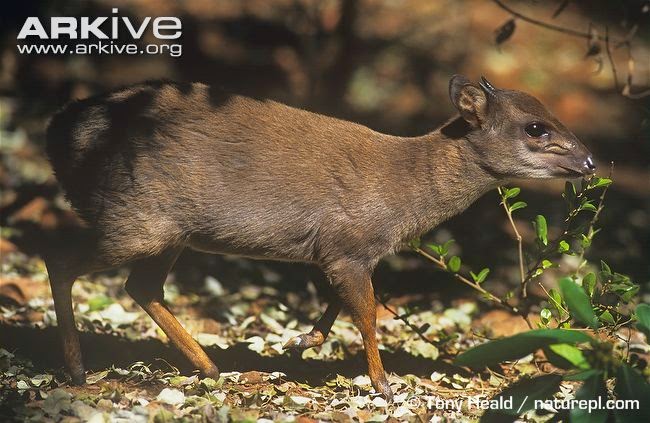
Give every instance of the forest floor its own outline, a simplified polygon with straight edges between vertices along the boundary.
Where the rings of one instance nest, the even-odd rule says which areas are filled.
[[[199,377],[168,343],[165,335],[123,290],[124,273],[119,272],[80,279],[73,288],[76,316],[82,332],[82,348],[88,370],[86,386],[71,386],[63,370],[55,316],[44,264],[39,258],[27,256],[5,239],[2,243],[2,279],[0,283],[0,420],[5,421],[200,421],[404,421],[428,421],[434,419],[476,420],[483,410],[467,399],[487,399],[518,379],[551,370],[542,356],[533,356],[476,374],[452,364],[453,356],[486,339],[511,334],[528,329],[522,318],[461,298],[448,305],[423,295],[392,298],[388,308],[378,305],[378,341],[396,400],[390,405],[373,390],[367,376],[361,338],[346,315],[337,320],[327,341],[320,347],[299,352],[283,350],[282,346],[289,337],[307,331],[322,311],[312,282],[294,291],[278,289],[278,274],[262,265],[258,284],[246,283],[237,289],[227,288],[214,277],[206,276],[202,287],[184,293],[173,276],[167,281],[165,296],[175,314],[221,368],[222,374],[218,380]],[[395,317],[391,311],[406,315],[410,325],[426,329],[423,340],[402,320]],[[559,395],[571,399],[575,387],[565,382]],[[544,422],[548,417],[530,412],[527,417]],[[249,262],[233,260],[232,266],[250,266]]]

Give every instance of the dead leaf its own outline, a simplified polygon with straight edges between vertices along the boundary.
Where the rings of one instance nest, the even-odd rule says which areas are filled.
[[[16,245],[4,238],[0,238],[0,255],[2,254],[6,254],[17,251],[18,249]]]
[[[260,372],[256,371],[251,371],[243,373],[240,376],[240,380],[242,383],[251,384],[258,384],[264,382],[265,378],[265,373]]]
[[[28,278],[19,278],[12,277],[8,278],[0,278],[0,298],[7,298],[12,300],[19,305],[25,305],[30,300],[35,297],[43,296],[48,294],[47,284]]]

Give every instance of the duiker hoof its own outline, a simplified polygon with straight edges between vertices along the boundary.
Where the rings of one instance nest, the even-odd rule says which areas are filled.
[[[386,378],[384,376],[384,378],[376,383],[373,383],[373,386],[377,392],[381,393],[383,395],[387,402],[392,403],[393,401],[393,393],[391,388]]]
[[[303,334],[293,337],[286,342],[283,347],[285,349],[306,349],[322,345],[325,340],[323,336],[320,332],[311,333]]]
[[[80,386],[81,385],[85,385],[86,381],[86,378],[85,373],[83,369],[78,369],[80,370],[72,371],[70,372],[71,382],[74,385]]]
[[[201,373],[204,377],[208,377],[214,379],[215,381],[219,379],[220,373],[220,372],[216,365],[212,365],[212,367],[207,369],[202,370]]]

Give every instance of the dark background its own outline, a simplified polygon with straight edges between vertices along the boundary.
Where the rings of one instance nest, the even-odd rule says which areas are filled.
[[[42,243],[54,236],[63,236],[75,223],[59,191],[43,152],[45,124],[49,116],[68,101],[144,80],[164,78],[180,81],[200,81],[255,96],[271,98],[294,106],[362,123],[376,130],[401,135],[418,135],[433,129],[454,113],[446,92],[450,75],[461,72],[473,79],[485,74],[496,86],[524,90],[540,98],[594,153],[601,174],[607,174],[610,162],[615,162],[614,179],[599,226],[603,227],[587,257],[597,262],[603,258],[617,271],[631,275],[636,282],[646,284],[649,278],[650,98],[629,99],[617,92],[603,45],[600,55],[587,57],[588,45],[585,39],[542,28],[517,20],[513,37],[497,47],[494,32],[511,16],[492,1],[467,0],[431,1],[427,0],[237,1],[199,1],[126,0],[69,2],[12,2],[2,8],[0,40],[0,176],[2,237],[29,254],[38,254]],[[183,23],[183,56],[54,56],[18,55],[15,37],[27,16],[111,16],[112,6],[137,23],[145,16],[177,16]],[[427,238],[442,241],[456,239],[455,252],[474,268],[492,267],[492,288],[501,292],[517,284],[516,250],[509,227],[495,192],[490,192],[459,216],[435,229]],[[572,1],[557,18],[551,17],[561,2],[511,1],[506,4],[531,17],[586,32],[591,21],[602,35],[607,24],[611,37],[623,38],[635,25],[639,26],[630,43],[634,60],[633,93],[650,86],[650,35],[648,1]],[[228,284],[261,280],[259,270],[271,268],[282,275],[278,284],[301,291],[305,280],[314,276],[302,265],[237,261],[185,251],[175,269],[178,282],[188,291],[200,285],[208,273]],[[395,295],[429,292],[445,300],[469,293],[417,256],[407,253],[381,263],[375,276],[376,286]],[[559,230],[565,210],[560,195],[564,181],[522,182],[521,198],[530,205],[516,216],[524,237],[531,240],[531,220],[537,214],[546,214],[552,233]],[[628,49],[611,47],[621,85],[628,74]],[[567,257],[562,265],[576,265]]]

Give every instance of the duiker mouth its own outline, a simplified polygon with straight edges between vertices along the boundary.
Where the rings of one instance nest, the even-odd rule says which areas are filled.
[[[558,167],[566,172],[567,176],[577,177],[588,176],[595,174],[596,166],[590,153],[587,153],[584,159],[580,158],[576,158],[570,166],[558,164]]]

